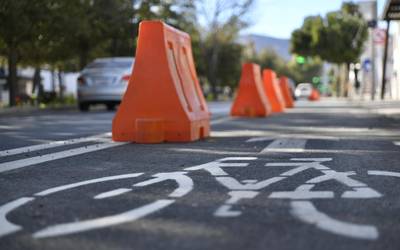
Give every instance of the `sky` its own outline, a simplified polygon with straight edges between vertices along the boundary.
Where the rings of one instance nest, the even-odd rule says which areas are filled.
[[[328,12],[338,10],[344,0],[256,0],[255,4],[249,16],[251,26],[243,33],[252,34],[266,35],[279,38],[290,38],[291,32],[302,25],[304,18],[311,15],[323,15]],[[378,4],[378,17],[382,14],[386,0],[377,0]]]

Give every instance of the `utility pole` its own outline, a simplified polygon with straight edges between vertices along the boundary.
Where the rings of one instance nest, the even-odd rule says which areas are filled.
[[[371,75],[372,81],[371,100],[375,100],[376,90],[376,80],[377,82],[376,73],[376,52],[374,38],[374,31],[376,26],[377,14],[377,3],[375,0],[372,5],[372,9],[371,10],[373,18],[374,21],[375,19],[375,27],[372,28],[371,37]]]
[[[369,32],[369,39],[366,48],[362,57],[363,61],[363,76],[363,81],[361,95],[362,97],[364,93],[370,94],[371,101],[375,99],[377,82],[376,71],[376,50],[374,41],[374,37],[375,29],[377,25],[377,0],[366,0],[364,1],[358,1],[359,10],[361,13],[364,19],[368,21]],[[370,93],[368,93],[368,89],[370,89]],[[369,81],[366,79],[369,78]]]
[[[386,20],[387,24],[387,26],[385,40],[384,56],[383,63],[382,81],[381,90],[381,100],[385,99],[384,98],[385,93],[386,89],[386,77],[387,59],[388,50],[389,38],[390,20],[391,19]]]

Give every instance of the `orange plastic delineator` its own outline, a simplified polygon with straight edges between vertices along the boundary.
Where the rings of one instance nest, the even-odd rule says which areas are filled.
[[[307,98],[311,101],[317,101],[321,98],[320,97],[319,91],[314,88],[313,89],[310,96]]]
[[[282,95],[285,102],[285,107],[288,108],[292,108],[294,107],[294,103],[291,91],[289,86],[288,79],[287,77],[283,76],[282,75],[279,79],[279,82]]]
[[[140,23],[138,42],[134,68],[127,89],[112,123],[112,137],[114,141],[132,141],[140,143],[158,143],[166,141],[177,142],[193,141],[209,136],[210,124],[209,126],[210,114],[198,81],[192,56],[191,39],[189,35],[159,21],[144,21]]]
[[[256,64],[251,63],[247,63],[242,66],[242,70],[241,77],[238,90],[237,95],[231,108],[231,115],[234,116],[259,117],[264,117],[271,113],[270,105],[268,100],[264,94],[264,92],[262,84],[260,66]]]
[[[280,90],[279,83],[276,76],[275,72],[269,69],[265,69],[264,71],[263,69],[263,81],[265,94],[270,102],[272,110],[272,112],[276,113],[284,111],[284,107],[285,105],[283,97]]]

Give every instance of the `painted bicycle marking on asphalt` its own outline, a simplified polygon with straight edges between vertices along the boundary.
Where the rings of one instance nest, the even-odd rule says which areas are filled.
[[[203,164],[186,168],[180,171],[157,173],[153,175],[148,179],[134,184],[130,187],[120,187],[95,195],[93,199],[105,199],[133,192],[141,187],[146,187],[167,181],[174,181],[178,186],[164,199],[159,199],[139,207],[130,209],[124,212],[95,218],[51,225],[33,233],[33,237],[38,239],[73,234],[118,225],[123,223],[132,222],[161,210],[175,203],[178,199],[187,195],[194,189],[195,183],[189,175],[195,171],[206,171],[222,186],[226,188],[229,198],[214,210],[213,216],[221,218],[229,218],[240,217],[243,213],[237,206],[241,201],[255,199],[261,192],[277,183],[309,170],[318,170],[320,175],[310,179],[293,190],[283,191],[272,191],[268,199],[282,199],[290,201],[290,214],[300,221],[312,225],[321,230],[340,236],[368,240],[376,240],[379,236],[379,230],[373,225],[352,223],[337,219],[317,209],[313,202],[319,199],[375,199],[383,197],[383,194],[369,186],[365,183],[353,178],[357,174],[353,171],[341,172],[335,171],[327,166],[333,158],[293,158],[283,162],[266,162],[262,168],[286,168],[283,172],[277,176],[261,180],[251,179],[239,180],[229,175],[229,169],[236,168],[245,168],[252,167],[252,163],[260,158],[256,157],[227,157]],[[0,238],[23,230],[23,226],[15,224],[6,218],[9,213],[21,207],[42,197],[97,183],[116,181],[124,179],[132,179],[144,175],[144,173],[130,173],[122,175],[109,176],[68,184],[47,189],[29,196],[16,199],[0,206]],[[337,196],[333,191],[318,191],[314,190],[318,185],[331,180],[335,181],[350,189]],[[400,173],[396,172],[375,170],[370,170],[366,173],[371,176],[400,177]]]

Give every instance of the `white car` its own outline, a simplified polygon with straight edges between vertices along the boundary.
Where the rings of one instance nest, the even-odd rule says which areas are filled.
[[[313,88],[312,84],[310,83],[301,83],[297,85],[295,91],[295,96],[298,98],[307,98],[311,95]]]
[[[96,59],[85,67],[78,78],[78,97],[79,109],[82,111],[88,111],[90,106],[94,104],[105,104],[108,110],[112,110],[121,102],[123,94],[126,90],[134,62],[134,58],[130,57],[116,57],[112,58],[106,58]]]

